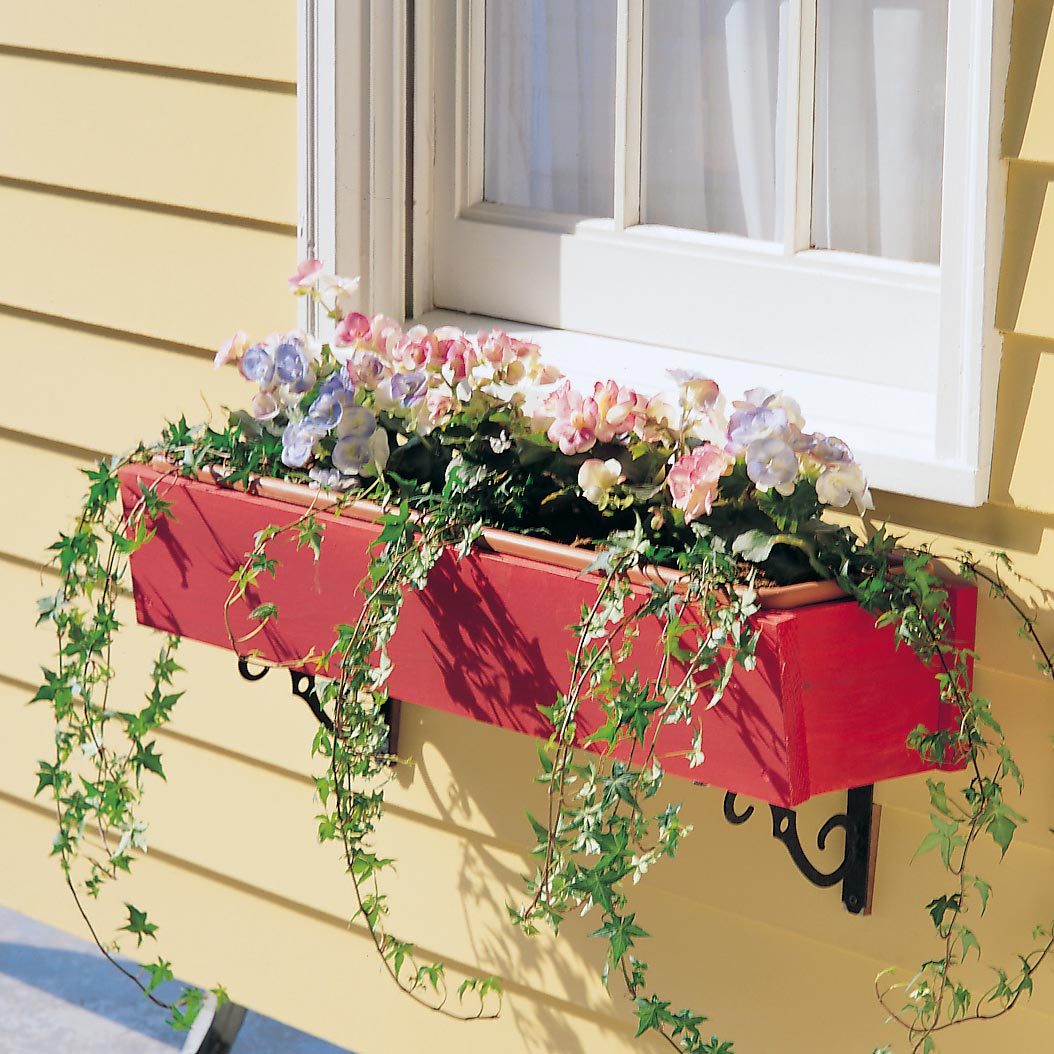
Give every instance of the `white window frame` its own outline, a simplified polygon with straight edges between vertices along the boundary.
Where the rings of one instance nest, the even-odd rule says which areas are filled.
[[[466,59],[479,45],[481,0],[300,0],[300,90],[301,246],[346,273],[362,275],[364,308],[394,315],[477,323],[476,315],[533,317],[538,324],[508,324],[512,331],[535,334],[573,378],[613,373],[645,388],[662,387],[666,368],[678,366],[712,374],[731,392],[758,384],[783,387],[802,401],[810,425],[848,438],[877,488],[963,505],[980,505],[988,496],[1001,339],[994,323],[1006,179],[1000,148],[1012,0],[950,0],[948,83],[967,89],[949,94],[945,150],[945,181],[940,268],[823,251],[797,251],[697,232],[619,231],[625,208],[613,222],[550,216],[538,231],[538,215],[482,203],[480,79]],[[687,270],[695,284],[727,299],[731,275],[745,273],[773,314],[739,309],[724,319],[701,311],[690,333],[678,318],[644,328],[633,289],[619,286],[618,255],[643,244],[668,284],[681,283]],[[558,252],[563,296],[537,295],[537,283],[510,281],[505,261],[549,257]],[[791,0],[803,28],[803,53],[814,47],[815,0]],[[788,220],[787,241],[795,248],[809,243],[806,207]],[[794,137],[793,173],[811,162],[811,146]],[[619,0],[621,26],[640,16],[640,0]],[[849,345],[856,353],[848,369],[834,363],[831,349]],[[823,313],[822,334],[810,341],[806,321]],[[621,107],[616,135],[624,137],[632,108]],[[603,311],[607,336],[591,335],[599,312]],[[434,303],[454,305],[462,314],[432,312]],[[632,55],[619,57],[619,75],[626,78]],[[806,114],[813,103],[804,90],[799,105]],[[794,196],[809,192],[797,179]]]

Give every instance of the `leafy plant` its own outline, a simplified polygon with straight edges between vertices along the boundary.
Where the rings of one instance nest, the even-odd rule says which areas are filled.
[[[727,408],[716,383],[679,376],[676,400],[645,396],[610,381],[579,394],[542,360],[538,348],[495,331],[472,338],[454,330],[404,330],[391,320],[343,311],[350,287],[308,261],[292,280],[297,293],[316,297],[339,325],[330,345],[295,333],[253,345],[240,333],[219,352],[258,387],[250,412],[232,412],[221,429],[172,422],[158,443],[89,469],[87,493],[76,526],[51,546],[63,586],[38,609],[56,633],[57,657],[35,696],[54,710],[56,753],[39,765],[37,793],[50,793],[58,817],[54,851],[90,932],[104,954],[181,1028],[190,1027],[206,996],[190,987],[168,1003],[158,992],[175,974],[162,956],[135,971],[118,960],[119,941],[99,936],[84,906],[135,863],[148,844],[140,807],[149,779],[166,777],[156,737],[177,704],[177,638],[164,640],[139,709],[119,711],[110,702],[119,593],[130,560],[171,512],[165,493],[174,478],[205,473],[225,487],[245,486],[259,474],[300,481],[345,499],[370,497],[385,509],[359,598],[330,643],[282,664],[314,671],[323,721],[315,737],[318,838],[340,846],[360,919],[394,984],[431,1010],[469,1021],[498,1014],[503,990],[498,977],[468,977],[452,990],[443,963],[421,960],[412,943],[392,933],[383,881],[395,862],[377,853],[374,838],[395,759],[383,751],[391,643],[406,595],[423,588],[444,551],[464,557],[487,527],[503,527],[595,547],[596,597],[580,614],[563,690],[545,711],[553,732],[539,753],[547,810],[531,820],[536,864],[509,919],[527,935],[561,927],[570,913],[591,915],[604,950],[603,984],[620,983],[630,1000],[637,1035],[654,1033],[685,1054],[732,1054],[732,1043],[705,1034],[706,1017],[655,992],[644,956],[648,927],[633,905],[633,889],[692,832],[678,803],[666,803],[658,731],[680,724],[689,730],[691,764],[703,759],[702,711],[720,704],[734,670],[754,665],[758,585],[830,578],[934,670],[941,697],[960,717],[951,729],[915,729],[909,744],[930,762],[965,762],[968,778],[961,788],[930,779],[931,830],[918,850],[939,855],[949,883],[926,903],[938,950],[906,984],[880,978],[877,994],[914,1052],[930,1052],[948,1029],[1004,1015],[1031,993],[1037,969],[1054,948],[1051,924],[1037,926],[1034,946],[984,992],[973,992],[963,967],[982,953],[971,911],[983,916],[994,889],[973,865],[977,842],[990,838],[1005,855],[1023,818],[1010,802],[1023,781],[989,701],[974,691],[969,669],[974,656],[956,643],[947,589],[928,548],[909,548],[880,527],[864,537],[824,519],[825,507],[871,506],[866,481],[844,442],[805,430],[798,404],[783,394],[754,390]],[[223,610],[231,648],[248,661],[266,663],[253,643],[273,621],[294,616],[258,596],[260,584],[281,572],[274,543],[286,538],[318,559],[326,543],[324,522],[311,507],[289,522],[263,528],[233,574]],[[1027,611],[1005,586],[1010,560],[998,553],[993,568],[963,552],[951,562],[1013,609],[1049,676],[1052,662]],[[155,458],[168,467],[118,511],[120,467]],[[644,627],[656,629],[663,654],[657,676],[642,679],[633,661],[634,644]],[[140,950],[157,940],[158,924],[140,907],[127,903],[121,933]],[[579,707],[587,699],[603,711],[588,761],[579,751]],[[244,607],[252,629],[236,635],[230,615]]]

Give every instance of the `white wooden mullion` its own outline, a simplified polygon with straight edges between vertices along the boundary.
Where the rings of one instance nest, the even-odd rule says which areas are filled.
[[[614,148],[615,171],[614,178],[614,224],[617,231],[640,223],[643,51],[643,0],[618,0],[616,30],[615,113]]]
[[[463,101],[463,112],[460,120],[463,149],[462,154],[459,205],[462,210],[484,201],[485,155],[486,0],[460,0],[458,7],[458,46],[460,53],[457,59],[457,66],[461,81],[459,96]]]
[[[792,0],[789,14],[787,83],[788,87],[787,130],[784,142],[783,170],[784,174],[784,220],[783,239],[785,251],[790,254],[810,249],[812,242],[812,208],[817,26],[817,0]]]

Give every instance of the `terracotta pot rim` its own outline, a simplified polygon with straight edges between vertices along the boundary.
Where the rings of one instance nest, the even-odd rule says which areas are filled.
[[[384,515],[384,508],[375,502],[359,499],[342,505],[341,496],[302,484],[265,476],[253,476],[248,485],[238,484],[234,488],[251,494],[283,501],[301,508],[310,508],[362,522],[375,523]],[[494,528],[483,528],[484,549],[499,554],[518,557],[581,574],[597,559],[596,551]],[[847,595],[835,582],[822,580],[783,586],[764,586],[757,589],[758,602],[764,610],[785,610],[821,603],[848,599]],[[631,574],[631,579],[643,585],[659,582],[676,583],[684,577],[682,573],[670,568],[651,566]],[[224,478],[212,468],[199,470],[194,476],[199,482],[221,485]],[[148,465],[158,471],[172,472],[177,466],[161,456],[155,456]]]

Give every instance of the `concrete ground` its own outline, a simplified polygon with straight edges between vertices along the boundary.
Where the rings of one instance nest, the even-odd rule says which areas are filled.
[[[164,1013],[137,994],[131,984],[101,957],[94,946],[0,906],[0,1054],[178,1054],[184,1039],[164,1025]],[[348,1054],[343,1050],[250,1010],[235,1044],[233,1054]]]

